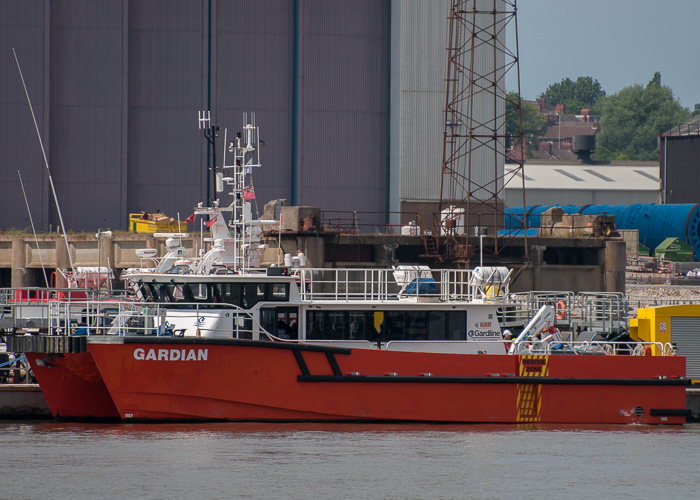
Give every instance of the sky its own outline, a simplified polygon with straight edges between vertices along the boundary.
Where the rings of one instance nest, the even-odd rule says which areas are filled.
[[[608,96],[632,84],[646,85],[657,71],[661,72],[662,84],[670,87],[682,105],[692,109],[696,103],[700,103],[700,0],[517,0],[518,37],[520,56],[521,96],[532,101],[549,87],[567,77],[573,80],[580,76],[590,76],[598,80]],[[515,78],[514,74],[507,82],[508,90],[515,90]]]

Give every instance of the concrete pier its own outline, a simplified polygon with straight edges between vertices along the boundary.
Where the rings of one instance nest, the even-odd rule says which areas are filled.
[[[49,408],[38,384],[0,384],[0,419],[43,419],[52,418]]]

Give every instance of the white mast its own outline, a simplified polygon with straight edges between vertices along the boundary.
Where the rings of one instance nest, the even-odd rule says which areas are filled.
[[[19,62],[14,47],[13,49],[13,53],[18,69],[33,120],[41,148],[45,165],[57,210],[66,246],[72,274],[74,275],[75,273],[73,262],[62,216],[50,170],[45,150],[34,112]]]

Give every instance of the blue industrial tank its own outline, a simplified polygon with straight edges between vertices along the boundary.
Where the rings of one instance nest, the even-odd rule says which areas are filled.
[[[565,214],[606,215],[614,215],[617,229],[637,229],[639,233],[639,242],[652,249],[656,248],[666,237],[676,237],[692,246],[695,259],[700,259],[700,204],[634,204],[630,205],[556,205],[544,206],[540,205],[525,207],[528,228],[539,227],[542,213],[553,207],[562,207]],[[507,229],[523,228],[523,207],[510,207],[506,209],[505,223]]]

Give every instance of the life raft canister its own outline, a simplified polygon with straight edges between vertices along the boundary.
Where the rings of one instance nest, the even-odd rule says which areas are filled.
[[[556,319],[559,320],[563,320],[565,317],[565,306],[564,302],[560,300],[556,304]]]

